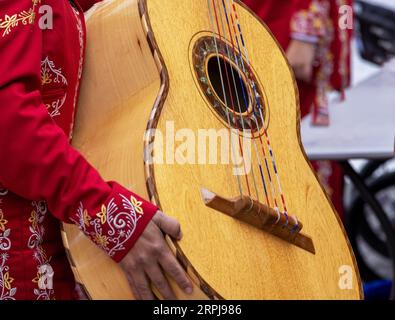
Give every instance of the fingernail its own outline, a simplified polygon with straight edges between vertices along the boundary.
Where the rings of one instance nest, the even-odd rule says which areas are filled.
[[[185,293],[189,295],[192,294],[193,290],[193,288],[191,287],[186,287],[184,291],[185,291]]]
[[[181,230],[178,237],[178,240],[181,240],[183,238],[183,234]]]

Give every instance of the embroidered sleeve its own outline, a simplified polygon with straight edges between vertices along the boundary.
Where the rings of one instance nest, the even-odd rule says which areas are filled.
[[[106,182],[78,151],[71,147],[68,138],[61,128],[57,126],[48,113],[41,97],[42,32],[36,22],[22,27],[15,25],[6,37],[0,37],[0,185],[22,197],[31,200],[45,200],[50,212],[60,220],[69,223],[77,223],[86,234],[115,260],[119,261],[131,248],[157,210],[155,206],[146,201],[114,182]],[[13,12],[20,12],[32,8],[32,0],[1,0],[0,17],[4,17]]]
[[[299,10],[296,11],[291,20],[291,37],[298,40],[310,42],[318,42],[320,38],[326,35],[326,28],[327,24],[326,21],[328,20],[330,12],[330,4],[328,0],[300,0]]]
[[[95,207],[87,208],[82,200],[74,215],[71,219],[84,233],[92,239],[94,243],[106,252],[111,257],[118,262],[125,256],[125,250],[129,249],[143,232],[144,227],[158,209],[153,205],[135,194],[125,189],[115,182],[109,183],[113,190],[109,198],[97,209]]]

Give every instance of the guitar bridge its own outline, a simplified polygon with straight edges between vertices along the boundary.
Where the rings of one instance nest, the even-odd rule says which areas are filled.
[[[295,217],[287,214],[281,213],[247,196],[241,196],[231,199],[224,198],[202,187],[201,192],[202,198],[206,206],[259,229],[269,233],[305,250],[315,255],[315,250],[312,238],[305,234],[301,233],[303,226],[302,222]]]

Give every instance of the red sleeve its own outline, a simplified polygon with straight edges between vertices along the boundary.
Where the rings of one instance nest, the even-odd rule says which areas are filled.
[[[317,43],[321,37],[325,37],[328,31],[328,23],[330,15],[330,5],[329,0],[297,0],[296,10],[291,20],[291,37],[294,39]]]
[[[116,261],[120,261],[131,248],[157,210],[153,205],[114,182],[105,182],[94,168],[74,149],[70,146],[67,135],[53,122],[42,102],[41,93],[40,66],[42,42],[42,33],[34,19],[34,14],[40,1],[24,0],[1,0],[0,15],[0,184],[21,197],[31,200],[46,200],[49,210],[59,219],[67,223],[75,223],[99,246],[103,249]],[[21,12],[32,16],[23,23],[8,23],[14,15],[18,16]]]
[[[95,4],[104,0],[77,0],[78,4],[80,5],[83,10],[83,11],[87,11],[89,9]]]

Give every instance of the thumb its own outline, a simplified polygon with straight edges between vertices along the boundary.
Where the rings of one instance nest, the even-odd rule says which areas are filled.
[[[173,238],[179,240],[181,240],[182,236],[181,228],[179,222],[175,219],[166,215],[162,212],[158,211],[152,219],[155,224],[165,233],[169,235]]]

